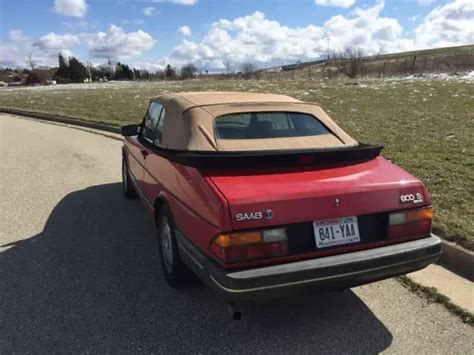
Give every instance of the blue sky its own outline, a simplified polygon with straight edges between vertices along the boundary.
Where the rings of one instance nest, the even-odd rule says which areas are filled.
[[[85,61],[100,63],[110,58],[144,68],[157,69],[169,62],[179,66],[189,61],[215,71],[222,70],[226,60],[236,66],[245,61],[252,61],[261,66],[305,60],[316,59],[327,50],[328,42],[331,50],[338,50],[346,46],[360,47],[368,53],[389,52],[474,43],[474,0],[292,0],[117,0],[0,0],[0,66],[26,66],[26,55],[30,52],[38,65],[54,65],[58,52],[76,56]]]

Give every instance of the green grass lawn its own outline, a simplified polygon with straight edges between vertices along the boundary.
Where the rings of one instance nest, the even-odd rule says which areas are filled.
[[[434,230],[446,239],[454,241],[474,251],[474,184],[473,177],[474,157],[472,146],[474,139],[474,82],[455,80],[362,80],[359,85],[345,85],[341,82],[297,81],[239,81],[229,80],[217,81],[206,81],[122,83],[103,83],[0,90],[0,107],[14,108],[118,125],[140,121],[146,109],[148,99],[164,92],[221,90],[256,91],[288,94],[306,101],[320,103],[347,132],[360,141],[385,145],[383,155],[391,159],[424,181],[431,192],[435,213]]]

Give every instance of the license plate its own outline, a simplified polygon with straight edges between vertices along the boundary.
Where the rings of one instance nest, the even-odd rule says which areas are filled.
[[[313,221],[313,227],[315,236],[316,248],[325,248],[340,245],[356,243],[360,241],[360,237],[359,232],[357,218],[356,216],[352,216],[348,217],[345,217],[325,220]]]

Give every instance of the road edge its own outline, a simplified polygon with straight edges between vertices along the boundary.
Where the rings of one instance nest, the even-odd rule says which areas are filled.
[[[451,271],[469,280],[470,281],[474,281],[474,252],[470,251],[459,246],[452,242],[442,240],[442,254],[438,262],[442,266]]]
[[[450,298],[445,295],[441,293],[434,287],[429,287],[419,283],[415,281],[407,275],[404,275],[397,277],[398,283],[399,282],[406,288],[410,291],[421,297],[425,299],[429,302],[437,303],[443,305],[449,312],[458,317],[465,323],[471,326],[474,326],[474,314],[454,303]]]
[[[468,250],[452,242],[442,239],[442,248],[443,252],[439,259],[438,263],[446,268],[462,277],[466,278],[471,281],[474,281],[474,252]],[[36,119],[46,122],[52,122],[66,125],[82,127],[118,134],[122,133],[120,127],[99,123],[77,119],[53,115],[0,107],[0,112],[13,115]],[[103,136],[113,139],[117,139],[117,137],[106,135]]]
[[[34,112],[26,111],[15,109],[0,107],[0,113],[4,113],[14,115],[30,118],[32,118],[48,122],[55,122],[64,124],[68,125],[84,127],[118,134],[122,133],[120,127],[110,125],[96,122],[83,120],[75,118],[70,118],[66,117]]]

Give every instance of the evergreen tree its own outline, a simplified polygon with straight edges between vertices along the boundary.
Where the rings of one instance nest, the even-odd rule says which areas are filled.
[[[114,80],[122,80],[123,78],[122,68],[123,68],[122,64],[119,62],[116,63],[113,77]]]
[[[77,59],[74,57],[70,57],[69,60],[69,64],[70,78],[71,82],[80,83],[84,82],[85,79],[88,78],[87,68]]]
[[[123,64],[122,67],[122,73],[123,79],[128,80],[133,80],[133,73],[129,66],[127,64]]]
[[[133,72],[127,64],[123,64],[119,62],[118,62],[116,66],[114,79],[117,80],[133,80]]]
[[[61,81],[66,81],[70,79],[70,72],[68,63],[67,63],[65,58],[63,57],[61,53],[59,53],[58,58],[59,65],[58,69],[55,74],[55,78],[56,77]]]
[[[140,80],[141,78],[141,74],[139,69],[135,68],[133,68],[134,80]]]
[[[176,72],[174,68],[169,64],[168,64],[165,69],[165,79],[169,79],[174,80],[176,77]]]

